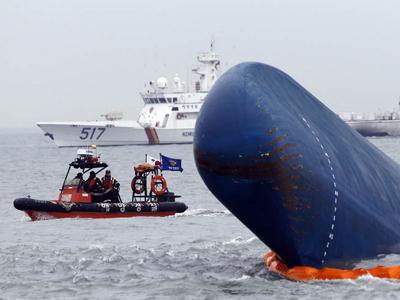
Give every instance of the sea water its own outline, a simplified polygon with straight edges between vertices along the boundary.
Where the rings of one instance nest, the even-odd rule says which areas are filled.
[[[98,147],[102,160],[109,163],[112,174],[121,184],[121,197],[127,200],[131,198],[130,181],[134,175],[133,166],[143,161],[146,153],[155,157],[160,153],[183,160],[184,172],[165,172],[170,190],[183,196],[179,200],[185,202],[189,208],[185,213],[173,217],[157,218],[85,219],[62,219],[32,222],[26,215],[13,207],[13,199],[29,195],[37,199],[56,199],[68,165],[75,158],[76,148],[58,148],[38,130],[14,130],[1,129],[0,137],[0,299],[236,299],[326,299],[349,298],[356,299],[375,298],[400,298],[400,281],[377,279],[366,276],[358,280],[320,281],[303,283],[289,281],[269,272],[263,262],[263,256],[269,249],[215,199],[205,186],[196,170],[191,145],[139,146]],[[400,162],[400,138],[375,138],[369,140],[396,161]],[[360,266],[389,265],[400,264],[400,255],[391,255],[371,261],[360,262]]]

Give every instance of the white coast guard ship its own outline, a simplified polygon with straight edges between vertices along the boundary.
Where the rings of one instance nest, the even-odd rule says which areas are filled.
[[[163,77],[158,78],[156,82],[150,82],[150,90],[141,95],[144,105],[137,121],[122,120],[122,113],[110,113],[105,115],[105,120],[101,121],[53,122],[38,122],[37,124],[56,145],[60,147],[96,145],[125,145],[187,143],[192,143],[195,124],[198,113],[208,92],[218,77],[219,57],[213,52],[213,42],[209,52],[198,54],[197,59],[200,64],[191,70],[201,77],[195,82],[195,92],[185,91],[185,84],[176,74],[173,79],[172,86],[168,85],[168,80]]]
[[[340,113],[339,115],[345,122],[356,130],[362,135],[367,137],[372,136],[400,136],[400,101],[399,101],[397,110],[395,109],[389,112],[384,112],[364,114],[360,113]]]

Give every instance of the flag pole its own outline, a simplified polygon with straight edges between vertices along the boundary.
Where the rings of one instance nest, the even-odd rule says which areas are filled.
[[[162,176],[162,157],[161,153],[159,153],[159,157],[161,165],[160,166],[160,170]]]

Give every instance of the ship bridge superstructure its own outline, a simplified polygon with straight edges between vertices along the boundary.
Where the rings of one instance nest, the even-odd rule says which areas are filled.
[[[198,65],[192,68],[192,72],[199,76],[199,80],[195,82],[194,92],[190,92],[187,88],[186,83],[182,81],[177,73],[173,78],[171,85],[166,77],[161,77],[154,81],[149,82],[149,90],[145,93],[140,93],[145,105],[140,113],[138,123],[145,128],[194,128],[198,113],[199,112],[208,92],[218,78],[218,70],[220,63],[219,57],[214,51],[212,41],[210,51],[201,53],[197,56]]]

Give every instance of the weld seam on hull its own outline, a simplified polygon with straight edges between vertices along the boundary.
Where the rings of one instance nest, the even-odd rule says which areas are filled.
[[[307,120],[302,116],[300,116],[303,121],[307,127],[308,127],[315,138],[320,147],[321,148],[327,162],[330,170],[333,183],[334,193],[334,205],[332,221],[330,228],[329,234],[328,235],[328,239],[325,245],[325,249],[323,254],[323,258],[321,260],[321,264],[325,264],[325,259],[328,253],[329,248],[334,239],[334,231],[336,220],[337,204],[339,196],[339,194],[337,190],[337,184],[333,166],[328,153],[326,152],[325,148],[320,139]]]

